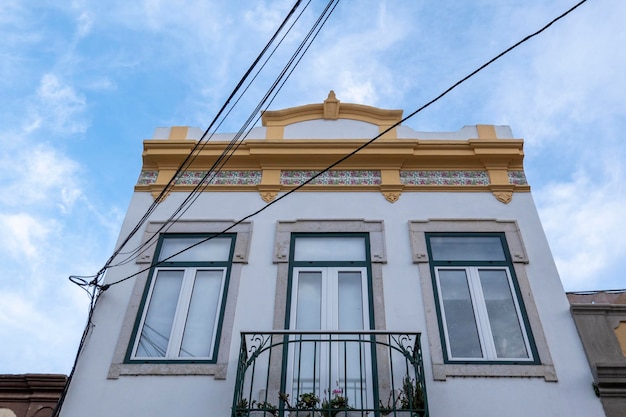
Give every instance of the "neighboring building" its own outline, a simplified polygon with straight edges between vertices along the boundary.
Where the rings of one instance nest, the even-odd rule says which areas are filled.
[[[602,407],[591,386],[592,377],[524,174],[522,140],[514,138],[508,126],[472,125],[455,132],[428,133],[393,125],[401,120],[403,112],[338,102],[332,92],[325,102],[263,113],[263,126],[254,128],[215,174],[204,180],[234,135],[218,134],[205,144],[171,188],[160,194],[202,134],[201,129],[182,127],[160,128],[144,143],[143,168],[119,236],[122,242],[158,198],[159,202],[108,270],[105,282],[111,286],[101,295],[61,413],[62,417],[93,416],[247,416],[252,401],[274,403],[286,417],[288,406],[279,392],[289,395],[289,404],[307,414],[307,399],[331,400],[335,412],[349,404],[359,416],[409,408],[418,414],[439,417],[603,416]],[[381,138],[290,195],[284,194],[381,133]],[[169,219],[188,198],[194,199],[174,223]]]
[[[571,304],[571,311],[594,375],[594,383],[603,405],[607,417],[626,417],[626,289],[617,291],[604,291],[568,293],[567,296]]]
[[[15,375],[5,374],[0,376],[0,417],[51,417],[54,411],[58,401],[64,389],[67,378],[65,375],[51,374],[25,374]]]

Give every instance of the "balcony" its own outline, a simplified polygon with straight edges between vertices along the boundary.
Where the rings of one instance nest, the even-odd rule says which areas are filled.
[[[332,417],[355,416],[428,417],[428,406],[419,333],[404,333],[380,331],[286,331],[265,332],[242,332],[235,389],[232,405],[232,417]]]

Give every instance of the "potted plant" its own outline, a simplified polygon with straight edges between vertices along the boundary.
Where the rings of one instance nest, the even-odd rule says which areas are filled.
[[[356,415],[356,414],[360,415],[360,412],[355,412],[349,405],[347,396],[343,396],[343,391],[341,388],[337,388],[332,391],[332,397],[330,400],[324,399],[321,406],[323,413],[324,417],[340,417]]]
[[[283,393],[279,393],[279,398],[287,404],[287,409],[290,411],[289,416],[292,417],[311,417],[315,416],[316,409],[318,411],[319,397],[313,392],[307,392],[299,395],[298,400],[293,407],[289,402],[289,394]]]
[[[251,417],[262,417],[277,416],[278,412],[278,408],[274,405],[269,402],[265,401],[259,402],[253,401],[253,407],[256,403],[256,409],[251,409],[249,415]]]
[[[383,402],[382,404],[382,400],[379,400],[379,410],[381,415],[385,416],[391,414],[396,409],[395,406],[397,402],[397,399],[393,397],[394,392],[390,391],[386,406]],[[392,400],[393,398],[393,402],[392,404]]]
[[[425,404],[423,392],[421,385],[418,381],[411,379],[408,375],[403,378],[402,388],[399,390],[397,398],[393,396],[394,392],[391,391],[386,405],[379,401],[379,408],[381,415],[393,417],[411,417],[422,416],[425,414],[424,407]]]
[[[247,416],[249,411],[249,407],[248,400],[245,398],[241,398],[238,402],[235,407],[235,415],[238,417],[243,417]]]
[[[398,398],[400,405],[400,410],[409,410],[407,411],[402,411],[403,414],[396,413],[396,415],[407,416],[422,416],[424,413],[424,405],[425,405],[423,389],[419,381],[412,379],[407,375],[403,379],[402,390],[401,388]]]

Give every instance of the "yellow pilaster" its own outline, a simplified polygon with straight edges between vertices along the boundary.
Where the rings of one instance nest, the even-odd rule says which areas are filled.
[[[261,182],[257,187],[262,199],[267,202],[273,201],[281,188],[280,181],[281,169],[263,169],[262,177]]]
[[[172,126],[170,132],[168,139],[171,140],[183,140],[187,138],[188,128],[188,126]]]

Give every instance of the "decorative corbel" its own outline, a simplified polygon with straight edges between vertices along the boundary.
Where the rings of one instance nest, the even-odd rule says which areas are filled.
[[[260,194],[261,198],[267,203],[269,203],[275,199],[278,193],[277,191],[261,191]]]

